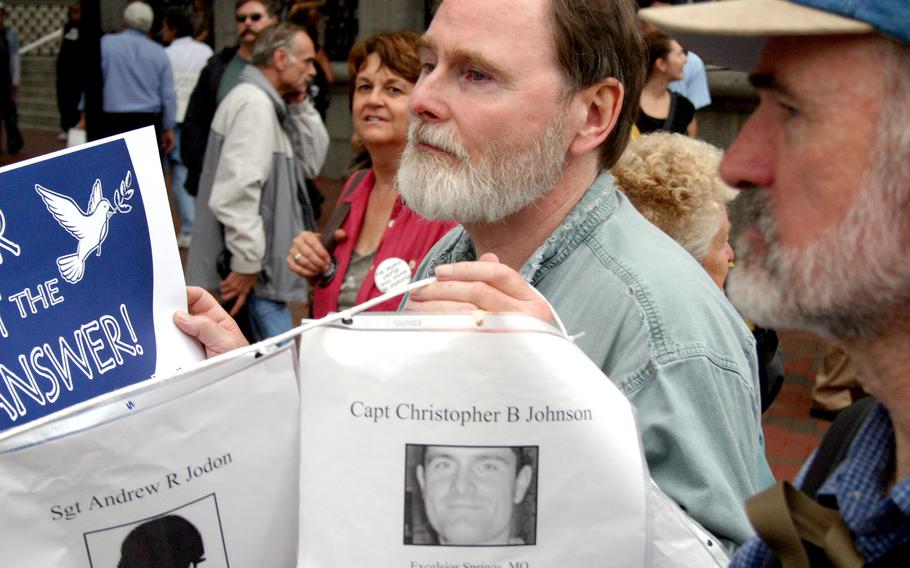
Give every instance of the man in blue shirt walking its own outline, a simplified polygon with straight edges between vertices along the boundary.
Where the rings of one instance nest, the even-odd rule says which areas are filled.
[[[152,41],[146,35],[151,28],[154,15],[150,6],[142,2],[131,2],[124,11],[124,31],[104,36],[101,41],[103,84],[104,135],[112,135],[149,125],[155,126],[161,142],[161,149],[165,154],[171,151],[175,145],[174,130],[176,122],[176,100],[173,75],[169,60],[163,47]]]

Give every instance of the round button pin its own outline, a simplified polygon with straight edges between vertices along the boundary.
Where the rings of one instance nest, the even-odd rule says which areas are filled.
[[[393,257],[382,261],[376,269],[374,276],[374,281],[377,287],[381,292],[385,293],[410,282],[412,274],[408,264],[402,259]]]

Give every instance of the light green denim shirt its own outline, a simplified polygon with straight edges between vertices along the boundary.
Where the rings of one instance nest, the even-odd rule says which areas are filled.
[[[757,464],[765,460],[759,449],[760,409],[754,339],[739,315],[703,269],[684,249],[641,216],[622,193],[614,188],[611,174],[603,171],[561,225],[522,267],[519,273],[551,302],[570,334],[582,334],[575,342],[633,403],[647,463],[657,485],[728,547],[742,543],[753,534],[742,503],[757,491]],[[415,279],[431,275],[437,265],[476,259],[473,242],[461,226],[448,233],[428,254]]]

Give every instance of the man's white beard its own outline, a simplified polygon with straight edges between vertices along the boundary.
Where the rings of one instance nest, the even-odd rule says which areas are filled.
[[[494,223],[532,204],[545,195],[557,182],[562,175],[565,158],[563,143],[567,114],[561,111],[543,132],[513,146],[504,146],[493,141],[479,151],[476,157],[471,157],[448,127],[424,122],[413,117],[409,129],[408,143],[402,156],[397,175],[398,189],[409,207],[425,218],[443,220],[453,219],[463,223]],[[418,151],[418,143],[425,143],[448,152],[450,157]]]
[[[903,180],[883,178],[880,168],[859,187],[853,206],[839,225],[822,234],[816,241],[800,249],[785,250],[780,243],[771,205],[764,189],[744,190],[731,205],[731,217],[737,219],[738,225],[734,246],[737,266],[730,272],[727,289],[730,299],[745,316],[762,326],[807,329],[828,337],[875,336],[898,320],[907,320],[902,309],[910,299],[910,257],[906,252],[910,234],[906,214],[908,187],[901,187]],[[752,250],[744,230],[756,228],[768,245],[764,255]]]

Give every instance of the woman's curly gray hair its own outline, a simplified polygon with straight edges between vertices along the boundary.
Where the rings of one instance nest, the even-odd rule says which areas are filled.
[[[628,197],[633,204],[646,218],[685,248],[700,263],[710,250],[713,238],[721,228],[724,216],[720,214],[729,200],[735,196],[735,191],[721,181],[717,170],[723,152],[710,144],[678,134],[656,132],[632,141],[612,171],[617,185]]]

